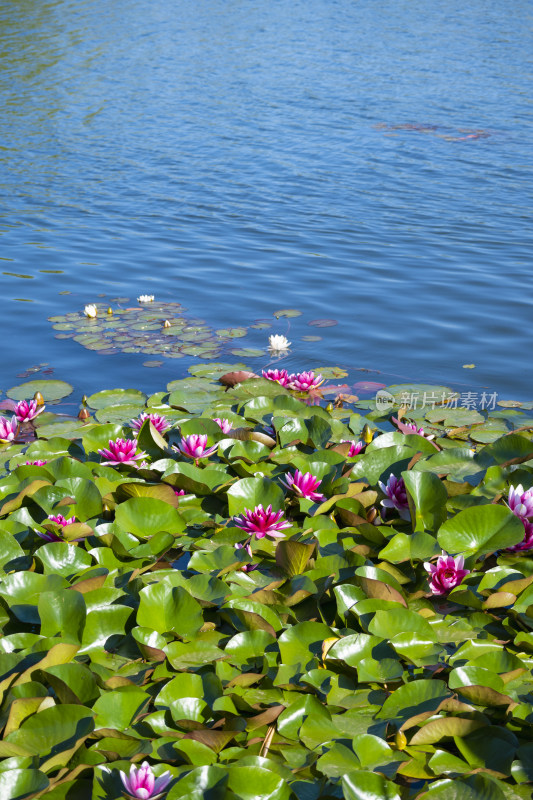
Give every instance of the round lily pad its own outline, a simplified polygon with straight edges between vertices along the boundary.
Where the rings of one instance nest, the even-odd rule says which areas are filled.
[[[90,396],[87,400],[87,404],[92,408],[99,409],[103,409],[109,406],[126,405],[138,406],[143,407],[146,400],[146,396],[143,392],[133,389],[111,389],[98,392]]]
[[[296,309],[283,309],[273,312],[273,316],[279,319],[281,317],[286,317],[291,318],[301,316],[302,312]]]
[[[60,380],[33,380],[11,388],[7,392],[7,396],[12,399],[18,401],[31,399],[36,392],[40,392],[45,401],[59,400],[71,394],[73,387],[69,384]]]

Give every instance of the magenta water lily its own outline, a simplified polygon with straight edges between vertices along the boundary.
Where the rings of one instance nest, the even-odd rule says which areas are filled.
[[[60,535],[65,527],[74,524],[76,521],[75,515],[67,519],[61,513],[56,515],[49,515],[47,519],[60,527],[60,533],[56,533],[55,531],[49,531],[43,532],[36,530],[37,535],[46,541],[51,542],[63,542],[64,538]]]
[[[291,491],[303,498],[318,502],[323,500],[325,496],[315,490],[320,486],[322,481],[309,472],[304,474],[297,469],[293,474],[289,473],[286,476],[286,480],[281,482]]]
[[[462,555],[455,558],[443,552],[435,564],[428,562],[424,562],[424,567],[429,574],[429,584],[432,594],[439,595],[447,594],[451,589],[460,584],[462,580],[470,571],[464,568],[464,558]]]
[[[130,421],[130,425],[137,435],[145,421],[149,420],[150,422],[161,435],[170,429],[171,425],[165,417],[156,413],[147,413],[143,412],[137,419],[133,419]]]
[[[342,439],[340,443],[349,443],[350,447],[347,453],[347,457],[354,457],[362,452],[366,445],[365,442],[361,441]]]
[[[160,797],[168,785],[171,779],[170,772],[166,772],[162,775],[156,778],[151,767],[148,762],[144,761],[139,768],[132,764],[129,775],[120,770],[120,776],[125,789],[128,796],[134,800],[155,800]]]
[[[136,440],[120,439],[109,440],[109,447],[98,450],[98,453],[107,460],[100,462],[104,465],[115,466],[121,465],[136,466],[136,462],[146,456],[145,452],[136,453],[137,445]]]
[[[289,372],[285,369],[270,369],[266,370],[262,370],[262,375],[265,379],[276,382],[282,386],[288,386],[289,382]]]
[[[307,392],[313,389],[317,389],[325,381],[321,374],[315,376],[314,371],[308,371],[289,375],[288,387],[296,391],[303,392]]]
[[[224,434],[228,434],[232,429],[233,425],[228,419],[224,418],[217,418],[219,417],[213,419],[214,422],[216,422]]]
[[[35,400],[30,401],[21,401],[16,404],[14,408],[14,412],[19,423],[31,422],[46,409],[44,405],[39,406]]]
[[[511,511],[517,516],[524,519],[533,517],[533,487],[525,491],[524,490],[521,484],[516,487],[510,485],[507,503]]]
[[[18,424],[17,417],[13,415],[10,421],[7,418],[0,416],[0,441],[9,442],[13,441],[17,434],[18,428]]]
[[[218,447],[215,445],[211,447],[207,447],[207,434],[197,435],[199,434],[192,434],[183,438],[177,446],[172,448],[184,456],[191,459],[197,460],[208,457],[217,451]]]
[[[273,512],[271,503],[265,510],[262,504],[258,504],[253,511],[245,508],[242,516],[235,516],[233,520],[236,526],[255,536],[258,540],[267,536],[274,538],[285,538],[283,530],[287,528],[291,527],[291,523],[283,519],[283,510]]]

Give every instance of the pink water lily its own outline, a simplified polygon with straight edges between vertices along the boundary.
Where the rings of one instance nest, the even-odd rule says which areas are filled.
[[[221,430],[223,434],[228,434],[233,427],[233,423],[231,423],[228,419],[224,418],[214,418],[213,421],[217,423]]]
[[[131,764],[129,776],[120,770],[120,776],[128,797],[134,800],[156,800],[156,798],[161,797],[171,779],[170,771],[165,772],[160,777],[156,778],[151,767],[145,760],[139,768]]]
[[[171,426],[168,420],[163,416],[156,413],[150,413],[142,412],[137,419],[133,419],[130,421],[130,425],[134,430],[134,435],[137,435],[145,421],[148,419],[158,432],[162,434],[171,428]]]
[[[46,460],[37,460],[35,461],[27,461],[26,460],[25,465],[33,465],[40,466],[44,465],[48,463]]]
[[[172,449],[179,451],[183,456],[196,460],[208,457],[217,451],[217,444],[209,448],[207,446],[207,434],[200,435],[196,434],[192,434],[183,438],[179,444]]]
[[[49,531],[43,532],[36,530],[37,535],[46,541],[51,542],[64,542],[64,539],[61,534],[64,528],[76,522],[76,518],[74,516],[68,519],[59,513],[58,515],[49,515],[47,519],[60,527],[60,532]]]
[[[13,415],[10,422],[7,418],[0,416],[0,441],[13,441],[17,435],[18,429],[18,424],[17,419],[15,415]]]
[[[176,496],[184,496],[186,493],[184,489],[178,489],[174,488],[173,490]]]
[[[349,443],[350,447],[347,454],[347,457],[353,457],[361,453],[366,445],[364,441],[358,440],[360,441],[342,439],[340,443]]]
[[[234,516],[233,520],[236,526],[255,536],[258,540],[267,536],[274,538],[284,538],[285,534],[281,530],[292,526],[290,522],[281,519],[283,516],[283,510],[273,512],[271,503],[265,510],[261,503],[255,507],[253,511],[245,508],[242,517]]]
[[[234,546],[237,551],[243,549],[251,557],[253,557],[251,546],[249,542],[245,544],[240,543],[236,543]],[[247,573],[257,569],[258,565],[257,564],[245,563],[240,568],[240,570]]]
[[[296,391],[306,392],[312,389],[316,389],[324,382],[324,378],[319,373],[316,377],[314,371],[308,371],[295,374],[291,374],[289,377],[288,387]]]
[[[323,482],[309,472],[304,474],[297,469],[293,474],[287,473],[285,481],[281,481],[287,488],[303,498],[318,502],[324,499],[324,495],[315,491],[318,487]]]
[[[429,584],[431,592],[436,595],[443,595],[461,583],[462,579],[471,571],[464,569],[464,558],[462,555],[455,558],[447,554],[443,551],[436,564],[432,564],[428,562],[424,562],[424,567],[429,574]]]
[[[21,401],[17,403],[13,409],[19,423],[29,422],[33,420],[46,409],[44,405],[38,406],[36,400],[32,400],[28,403],[27,401]]]
[[[98,450],[99,454],[107,460],[100,462],[104,465],[116,466],[121,464],[131,466],[136,466],[136,461],[145,457],[147,453],[143,452],[136,454],[137,444],[136,440],[120,439],[109,440],[109,447]]]
[[[391,473],[386,485],[381,480],[377,483],[387,498],[381,501],[381,505],[386,509],[388,508],[395,509],[403,519],[410,520],[410,515],[406,490],[405,484],[403,478],[397,478]]]
[[[262,375],[265,379],[279,383],[282,386],[287,386],[289,382],[289,375],[286,369],[270,369],[266,370],[262,370]]]
[[[521,484],[516,487],[510,485],[507,503],[511,511],[517,516],[523,519],[526,519],[533,516],[533,487],[524,492],[524,490]]]
[[[533,548],[533,523],[523,517],[519,517],[524,525],[525,534],[523,540],[517,544],[505,549],[509,552],[518,552],[532,550]]]

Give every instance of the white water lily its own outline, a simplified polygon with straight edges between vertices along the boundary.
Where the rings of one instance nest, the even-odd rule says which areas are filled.
[[[291,344],[285,336],[276,334],[269,337],[269,349],[279,351],[286,350]]]
[[[146,303],[153,302],[154,300],[154,295],[140,295],[136,300],[140,303]]]
[[[94,304],[89,304],[85,306],[84,311],[85,315],[90,318],[95,318],[97,315],[97,306]]]

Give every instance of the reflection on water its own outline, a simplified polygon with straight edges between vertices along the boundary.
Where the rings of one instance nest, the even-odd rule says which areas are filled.
[[[303,0],[206,2],[150,0],[23,1],[0,8],[3,53],[0,70],[0,256],[11,268],[1,276],[4,303],[0,330],[11,351],[0,385],[11,386],[22,369],[45,361],[82,393],[113,385],[138,385],[153,391],[186,370],[190,358],[145,371],[141,354],[99,355],[70,340],[57,340],[46,318],[80,311],[103,296],[154,294],[160,302],[180,302],[214,329],[247,326],[246,348],[265,349],[268,333],[287,333],[288,321],[271,316],[281,307],[301,309],[303,316],[290,322],[289,370],[335,364],[357,369],[381,370],[388,376],[491,391],[518,398],[533,395],[523,356],[528,352],[531,309],[529,290],[532,143],[527,124],[530,112],[531,9],[523,0],[510,7],[501,0],[446,3]],[[337,320],[316,341],[313,319]],[[255,371],[269,362],[266,354],[249,362]],[[272,329],[250,328],[259,319],[270,319]]]

